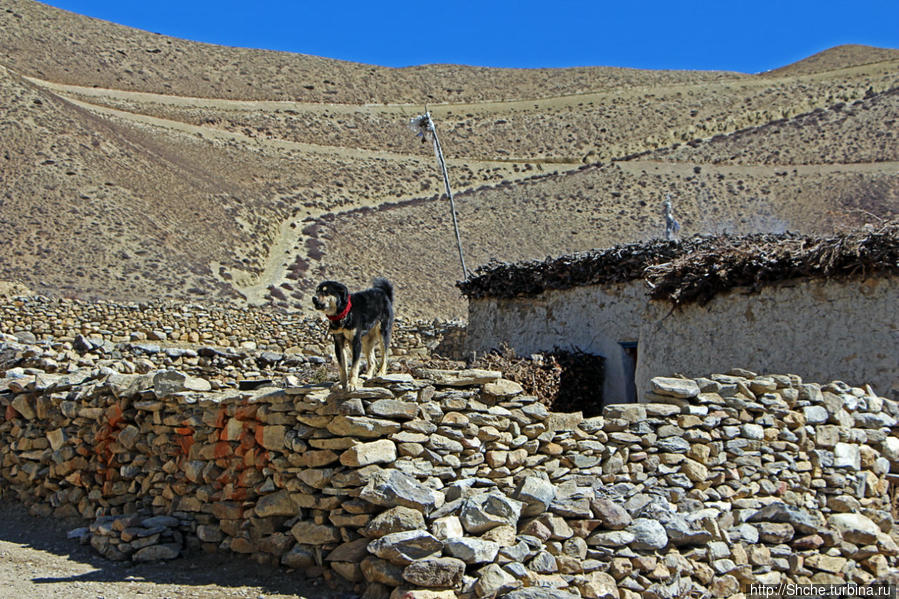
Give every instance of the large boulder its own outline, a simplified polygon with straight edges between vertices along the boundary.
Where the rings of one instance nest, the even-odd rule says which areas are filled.
[[[664,527],[658,521],[646,518],[638,518],[626,529],[634,535],[634,540],[630,545],[633,549],[640,550],[660,550],[664,548],[668,545],[668,537]]]
[[[514,494],[515,499],[521,501],[524,505],[522,511],[522,515],[527,516],[536,516],[545,512],[553,501],[556,492],[555,487],[551,482],[545,479],[533,476],[530,476],[523,479],[518,486]]]
[[[402,576],[408,582],[414,585],[429,588],[452,588],[460,586],[465,570],[465,563],[458,559],[450,557],[416,560],[404,568]]]
[[[768,505],[751,515],[747,520],[749,522],[763,522],[786,523],[791,524],[795,530],[805,534],[813,534],[822,528],[824,523],[819,521],[810,514],[798,507],[790,506],[780,502],[776,502]]]
[[[423,485],[410,476],[400,471],[391,469],[374,474],[360,493],[360,498],[379,506],[392,507],[398,505],[418,510],[424,514],[428,514],[435,508],[443,504],[444,497],[442,493],[433,490]]]
[[[407,565],[415,561],[433,556],[440,553],[443,548],[443,543],[428,532],[420,530],[412,530],[392,533],[371,541],[368,546],[369,551],[378,557],[399,565]]]
[[[860,545],[869,545],[877,542],[878,536],[881,532],[877,524],[867,517],[863,515],[854,513],[840,513],[831,515],[828,519],[828,525],[832,528],[837,530],[842,534],[842,538],[848,542]]]
[[[524,504],[519,501],[509,498],[499,492],[491,492],[470,497],[464,502],[460,515],[460,521],[467,532],[474,534],[480,534],[497,526],[504,525],[516,526]]]

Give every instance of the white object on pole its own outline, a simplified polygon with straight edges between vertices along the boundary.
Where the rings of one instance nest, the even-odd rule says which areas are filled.
[[[664,214],[666,225],[666,240],[676,240],[678,234],[680,229],[680,225],[674,217],[673,214],[670,193],[666,195],[666,199],[664,203]]]

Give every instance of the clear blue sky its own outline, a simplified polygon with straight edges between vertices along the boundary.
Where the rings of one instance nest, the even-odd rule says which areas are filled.
[[[166,35],[224,45],[282,50],[385,66],[445,63],[508,67],[616,66],[656,69],[731,70],[752,73],[777,68],[833,46],[850,43],[899,48],[899,0],[733,0],[697,1],[619,0],[615,2],[558,0],[509,2],[494,0],[431,2],[264,0],[47,0],[48,5]]]

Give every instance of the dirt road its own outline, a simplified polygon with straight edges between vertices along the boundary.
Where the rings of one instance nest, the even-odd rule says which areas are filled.
[[[347,588],[330,588],[323,580],[307,580],[300,574],[258,565],[250,560],[225,555],[193,554],[170,562],[137,565],[109,561],[97,555],[90,547],[66,538],[67,527],[55,520],[30,516],[22,505],[7,500],[0,500],[0,599],[310,599],[356,599],[356,595]]]

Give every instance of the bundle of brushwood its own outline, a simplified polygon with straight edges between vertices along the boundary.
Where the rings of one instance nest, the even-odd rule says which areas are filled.
[[[799,235],[795,233],[703,236],[697,235],[680,242],[659,240],[623,245],[547,259],[513,264],[493,261],[478,269],[472,277],[456,284],[469,300],[535,296],[545,291],[590,285],[621,283],[641,279],[646,280],[652,299],[664,299],[680,304],[694,302],[705,303],[716,294],[737,287],[757,288],[765,284],[794,278],[899,273],[899,222],[892,222],[879,228],[821,238]]]
[[[494,260],[476,270],[474,276],[456,284],[470,300],[486,297],[508,298],[522,296],[532,296],[551,289],[563,289],[590,284],[624,282],[640,278],[646,266],[673,259],[685,251],[689,251],[701,238],[696,237],[680,243],[662,240],[622,245],[606,249],[577,253],[554,258],[549,257],[542,261],[533,261],[511,264]]]
[[[645,267],[644,278],[651,289],[650,296],[654,299],[665,299],[678,305],[694,302],[705,304],[718,293],[738,287],[747,287],[753,291],[764,285],[792,279],[899,274],[899,223],[895,222],[875,230],[847,233],[825,238],[789,235],[756,235],[741,237],[717,237],[667,262]]]
[[[553,352],[536,354],[526,357],[519,357],[507,346],[502,349],[484,355],[472,365],[477,368],[502,371],[505,377],[521,385],[525,393],[535,396],[539,402],[551,410],[561,412],[581,411],[587,418],[600,415],[604,406],[603,395],[604,359],[600,356],[590,354],[580,351],[567,351],[556,348]]]

